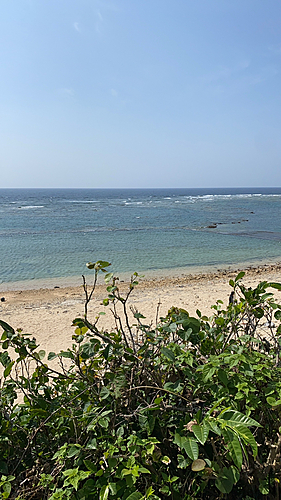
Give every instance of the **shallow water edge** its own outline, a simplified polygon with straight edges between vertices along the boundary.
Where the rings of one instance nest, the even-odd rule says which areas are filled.
[[[173,281],[173,277],[177,280],[182,279],[198,277],[211,279],[215,276],[217,277],[235,273],[243,270],[247,273],[257,273],[263,271],[280,271],[280,282],[281,280],[281,255],[280,258],[256,260],[238,263],[233,264],[196,266],[179,267],[166,269],[150,270],[138,272],[142,283],[159,282],[160,287],[163,280]],[[82,276],[63,276],[58,277],[6,282],[0,283],[0,293],[7,291],[30,290],[76,287],[82,286]],[[129,282],[132,274],[138,269],[133,269],[125,273],[115,273],[121,282]],[[90,286],[94,275],[87,268],[84,274]],[[101,272],[99,280],[99,284],[103,284],[103,276]]]

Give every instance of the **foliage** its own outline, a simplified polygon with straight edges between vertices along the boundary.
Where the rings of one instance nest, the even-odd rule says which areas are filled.
[[[281,290],[281,284],[262,282],[254,289],[247,289],[241,282],[244,272],[229,282],[236,297],[225,309],[220,299],[213,307],[214,315],[209,319],[197,311],[197,317],[191,317],[186,310],[172,306],[166,317],[157,319],[155,325],[146,324],[144,316],[134,308],[128,309],[128,299],[138,283],[138,274],[134,273],[126,293],[122,295],[118,279],[107,272],[108,262],[99,261],[87,265],[94,273],[93,287],[89,288],[84,277],[85,315],[74,320],[73,345],[68,350],[46,355],[38,346],[35,339],[0,320],[2,329],[0,361],[3,367],[0,400],[0,497],[4,499],[95,500],[119,499],[130,500],[243,498],[279,498],[281,431],[280,427],[281,393],[280,361],[281,307],[275,300],[270,288]],[[88,304],[93,298],[98,275],[105,273],[107,296],[102,302],[112,310],[116,326],[109,332],[98,329],[98,314],[93,322],[88,317]]]

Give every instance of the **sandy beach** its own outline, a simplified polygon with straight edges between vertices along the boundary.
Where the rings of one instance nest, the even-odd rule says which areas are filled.
[[[75,329],[71,326],[74,318],[84,315],[84,293],[82,285],[78,287],[47,288],[36,290],[23,290],[0,292],[0,319],[8,323],[15,329],[19,328],[35,337],[39,343],[41,348],[47,351],[58,351],[66,348],[72,344],[72,335]],[[227,305],[230,292],[229,279],[234,278],[241,269],[234,271],[222,271],[192,275],[184,275],[176,277],[148,278],[142,279],[129,298],[128,307],[133,306],[146,317],[146,323],[155,322],[157,304],[160,303],[160,316],[165,316],[171,306],[177,306],[187,309],[191,315],[195,314],[196,309],[209,316],[213,313],[211,307],[219,298]],[[101,276],[94,295],[89,307],[89,319],[93,320],[99,312],[104,312],[99,321],[100,328],[107,330],[115,327],[114,319],[109,307],[105,308],[102,304],[102,300],[107,297],[106,286],[103,282]],[[253,287],[263,280],[281,282],[281,264],[266,265],[244,269],[245,273],[243,280],[244,285]],[[120,289],[125,292],[129,284],[124,282],[120,284]],[[275,290],[277,298],[280,302],[281,297],[280,292]]]

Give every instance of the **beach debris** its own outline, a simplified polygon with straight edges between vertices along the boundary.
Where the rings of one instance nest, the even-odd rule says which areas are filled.
[[[270,328],[276,328],[276,326],[273,322],[267,321],[263,326]]]
[[[1,297],[0,301],[1,299],[1,302],[5,302],[6,298],[5,300],[5,297]]]

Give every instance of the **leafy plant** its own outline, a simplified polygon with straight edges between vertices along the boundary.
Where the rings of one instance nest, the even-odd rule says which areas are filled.
[[[84,276],[85,309],[83,317],[73,319],[72,347],[63,352],[46,354],[28,334],[14,329],[4,321],[0,321],[2,329],[0,361],[3,367],[0,400],[0,490],[2,498],[22,499],[139,500],[175,499],[258,498],[279,498],[281,432],[280,425],[281,393],[280,362],[281,307],[270,290],[281,290],[281,284],[262,282],[253,290],[242,285],[243,272],[229,282],[233,292],[230,304],[226,308],[219,299],[213,307],[214,315],[208,319],[197,310],[197,317],[192,317],[182,308],[173,307],[152,326],[137,309],[128,307],[129,299],[138,283],[139,276],[135,272],[126,291],[121,288],[117,277],[108,272],[109,263],[104,261],[86,264],[94,273],[93,285],[89,287]],[[114,327],[109,331],[99,330],[97,314],[93,322],[89,317],[88,304],[93,299],[99,273],[104,273],[107,295],[103,302],[113,313]]]

